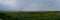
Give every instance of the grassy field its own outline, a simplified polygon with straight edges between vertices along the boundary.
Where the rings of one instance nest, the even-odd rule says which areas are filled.
[[[29,12],[14,12],[16,11],[8,12],[3,12],[5,11],[1,12],[0,13],[4,13],[8,16],[10,16],[6,18],[8,19],[6,20],[12,20],[13,17],[13,20],[15,19],[16,20],[39,20],[48,19],[46,20],[51,19],[54,20],[52,18],[56,19],[60,17],[58,14],[59,12],[60,14],[60,11],[41,11]],[[9,17],[11,16],[11,18]]]

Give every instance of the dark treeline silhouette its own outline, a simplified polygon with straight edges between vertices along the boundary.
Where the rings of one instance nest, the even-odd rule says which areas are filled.
[[[0,15],[0,19],[1,19],[5,20],[7,16],[6,14],[1,12]]]

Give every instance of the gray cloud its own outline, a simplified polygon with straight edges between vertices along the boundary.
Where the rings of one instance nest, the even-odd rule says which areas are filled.
[[[6,10],[16,10],[17,11],[17,10],[20,10],[20,11],[33,11],[33,10],[60,10],[60,0],[16,0],[16,1],[13,0],[9,2],[6,2],[4,3],[4,1],[2,1],[2,4],[4,4],[5,6],[2,6],[2,8],[0,8],[0,11],[1,9],[8,8]],[[16,2],[16,3],[13,3],[13,2]],[[12,2],[11,4],[10,2]],[[1,6],[0,7],[1,7]]]

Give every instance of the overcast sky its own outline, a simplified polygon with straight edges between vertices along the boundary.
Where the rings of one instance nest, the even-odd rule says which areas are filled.
[[[41,10],[39,11],[44,10],[60,10],[60,0],[0,0],[0,10],[14,10],[19,11],[17,10],[24,11],[34,11]]]

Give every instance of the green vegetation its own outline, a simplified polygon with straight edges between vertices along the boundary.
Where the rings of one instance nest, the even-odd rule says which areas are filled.
[[[54,18],[55,18],[55,19],[59,17],[60,16],[56,16],[56,12],[58,14],[60,11],[42,11],[30,12],[14,12],[16,11],[8,12],[3,12],[5,11],[1,12],[0,13],[4,13],[9,16],[9,14],[12,18],[13,16],[13,19],[18,20],[24,20],[22,19],[27,20],[29,20],[36,19],[34,20],[40,19],[44,17],[45,19],[52,18],[50,19]],[[9,17],[7,17],[8,20],[13,20]],[[32,18],[33,19],[31,19],[31,18]]]

